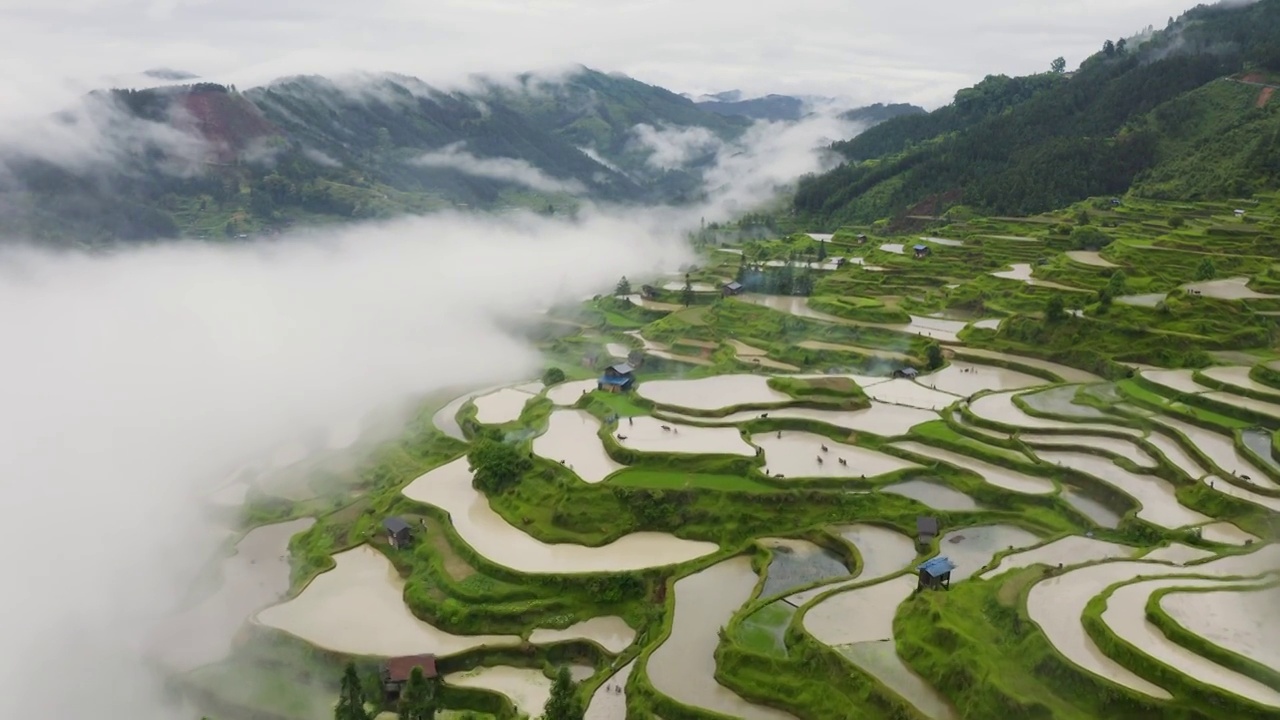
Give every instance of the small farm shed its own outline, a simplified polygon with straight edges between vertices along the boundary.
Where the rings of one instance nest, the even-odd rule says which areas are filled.
[[[411,527],[403,520],[397,517],[389,517],[383,521],[383,525],[387,532],[388,541],[394,548],[402,548],[407,546],[412,540],[412,534]]]
[[[423,676],[427,678],[437,677],[436,658],[432,653],[387,659],[381,670],[381,676],[385,698],[389,702],[395,702],[399,700],[402,691],[415,667],[421,668]]]
[[[893,371],[892,376],[895,378],[900,378],[913,379],[917,377],[919,373],[915,368],[909,367],[904,367]]]
[[[915,258],[923,258],[929,255],[930,249],[927,245],[917,244],[913,246]]]
[[[736,281],[732,281],[725,284],[722,288],[722,296],[735,296],[741,294],[743,290],[743,285]]]
[[[947,556],[937,556],[918,566],[919,577],[917,590],[932,589],[949,589],[951,572],[957,567]]]
[[[930,544],[934,538],[940,534],[940,523],[936,517],[928,516],[919,516],[916,521],[917,533],[917,541],[919,544],[926,545]]]
[[[634,374],[635,370],[629,363],[619,363],[606,368],[598,383],[598,389],[609,392],[627,392],[633,387],[635,379]]]

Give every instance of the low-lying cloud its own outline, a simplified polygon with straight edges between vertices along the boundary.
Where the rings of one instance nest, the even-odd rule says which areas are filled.
[[[221,539],[206,514],[206,499],[232,471],[312,431],[323,431],[445,387],[476,386],[536,376],[542,362],[534,350],[505,331],[509,318],[610,290],[620,276],[667,272],[692,260],[682,238],[699,220],[766,200],[777,187],[824,163],[815,149],[840,126],[813,120],[798,124],[760,124],[737,142],[716,145],[707,204],[698,207],[622,209],[584,203],[576,219],[447,213],[322,231],[296,231],[277,241],[235,245],[177,242],[91,254],[0,243],[0,322],[7,350],[0,354],[0,495],[9,511],[0,528],[0,545],[10,549],[5,593],[0,594],[0,675],[9,681],[0,694],[0,717],[97,717],[109,720],[172,720],[142,659],[148,641]],[[517,182],[541,190],[577,190],[518,160],[476,157],[453,145],[417,162]],[[108,162],[118,149],[108,136],[80,147],[97,162]]]
[[[448,145],[440,150],[422,154],[410,162],[421,166],[453,169],[470,175],[516,183],[541,192],[580,194],[587,190],[579,181],[554,178],[523,159],[498,157],[480,158],[464,150],[462,141]]]
[[[96,717],[111,720],[171,720],[137,654],[217,541],[202,513],[202,499],[229,471],[314,427],[329,427],[436,389],[536,376],[541,363],[535,351],[500,331],[497,318],[608,290],[619,276],[654,262],[674,266],[686,258],[673,218],[642,214],[617,218],[588,210],[573,222],[520,214],[499,219],[447,214],[293,237],[264,245],[171,244],[97,255],[10,248],[0,253],[0,326],[5,327],[5,352],[0,355],[0,437],[4,438],[0,492],[8,512],[0,526],[0,545],[8,549],[4,594],[0,594],[1,678],[0,717]]]

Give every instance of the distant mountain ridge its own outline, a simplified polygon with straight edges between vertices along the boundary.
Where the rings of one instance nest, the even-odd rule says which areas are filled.
[[[442,90],[413,77],[389,74],[337,79],[315,76],[290,77],[244,91],[209,82],[136,90],[97,91],[54,121],[70,131],[96,133],[113,154],[108,162],[86,167],[64,165],[13,147],[0,149],[0,232],[52,241],[103,242],[184,235],[210,238],[266,231],[296,222],[310,223],[427,212],[454,206],[570,211],[581,197],[620,203],[679,203],[697,200],[704,191],[701,173],[716,160],[718,148],[738,137],[754,120],[739,114],[715,112],[676,93],[626,77],[583,68],[556,78],[524,75],[506,81],[478,79],[463,90]],[[893,115],[900,106],[872,106],[868,124]]]
[[[798,120],[816,107],[829,108],[838,104],[834,98],[815,96],[796,96],[773,94],[747,99],[739,89],[692,98],[699,108],[725,116],[774,121],[789,121]],[[846,110],[841,115],[847,119],[872,125],[901,115],[922,114],[926,111],[918,106],[906,104],[877,104]]]
[[[1213,199],[1244,196],[1258,190],[1280,187],[1280,106],[1263,86],[1239,82],[1245,79],[1280,85],[1280,0],[1197,6],[1160,31],[1149,30],[1131,39],[1109,41],[1074,73],[1050,72],[1024,77],[992,76],[956,94],[953,103],[932,112],[892,118],[851,139],[833,144],[848,162],[825,174],[802,180],[794,201],[795,212],[813,227],[867,223],[885,218],[940,215],[955,207],[998,215],[1025,215],[1062,207],[1087,197],[1132,192],[1165,199]]]

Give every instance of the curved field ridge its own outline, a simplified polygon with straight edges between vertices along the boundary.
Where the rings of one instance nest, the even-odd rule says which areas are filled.
[[[796,720],[790,713],[750,703],[715,681],[715,649],[719,641],[718,633],[737,609],[749,599],[757,581],[748,557],[738,556],[676,581],[674,589],[675,613],[670,634],[647,659],[644,668],[655,689],[682,703],[749,720]]]
[[[1107,680],[1156,698],[1168,699],[1172,696],[1165,690],[1140,677],[1102,653],[1087,634],[1081,622],[1084,609],[1092,598],[1103,593],[1109,586],[1143,577],[1157,577],[1188,573],[1187,569],[1169,565],[1138,561],[1112,561],[1071,570],[1063,574],[1042,580],[1033,586],[1027,595],[1027,609],[1032,621],[1038,625],[1052,645],[1072,663]],[[1222,558],[1197,566],[1194,574],[1215,577],[1248,576],[1270,571],[1280,563],[1280,545],[1269,545],[1253,553]]]
[[[1134,646],[1144,653],[1190,677],[1266,706],[1280,708],[1280,693],[1255,680],[1210,661],[1171,641],[1145,619],[1145,606],[1150,595],[1158,590],[1175,587],[1198,588],[1221,586],[1224,581],[1187,578],[1169,578],[1141,581],[1119,587],[1109,597],[1101,619],[1116,636]],[[1209,594],[1201,594],[1202,609]]]
[[[857,410],[827,410],[800,407],[784,408],[768,411],[770,418],[806,419],[824,423],[838,428],[888,437],[904,435],[914,426],[940,419],[937,412],[882,403],[873,401],[868,408]],[[729,425],[748,421],[760,417],[760,411],[745,411],[718,418],[704,418],[663,412],[663,416],[685,421],[715,425]]]
[[[990,463],[973,459],[958,453],[912,441],[894,443],[893,447],[926,457],[976,473],[992,485],[1016,492],[1032,494],[1047,494],[1057,491],[1053,481],[1046,478],[1024,474]]]
[[[472,487],[472,478],[467,459],[463,457],[428,472],[403,489],[403,494],[413,500],[433,505],[449,513],[451,521],[459,536],[481,555],[498,564],[526,573],[552,573],[617,572],[678,564],[718,551],[718,546],[712,543],[686,540],[662,533],[644,532],[627,535],[606,545],[593,547],[563,543],[553,544],[543,543],[509,524],[490,507],[486,498]]]
[[[1280,586],[1273,585],[1252,590],[1228,589],[1211,592],[1169,592],[1160,599],[1160,607],[1176,622],[1189,631],[1224,649],[1253,660],[1266,667],[1280,668],[1280,622],[1276,621],[1275,612],[1280,606]]]
[[[1174,528],[1205,523],[1213,519],[1180,504],[1176,496],[1174,487],[1168,482],[1153,475],[1137,475],[1126,470],[1107,458],[1085,453],[1061,451],[1036,451],[1042,460],[1088,474],[1113,486],[1137,500],[1142,506],[1137,513],[1138,517],[1163,527]]]
[[[1012,392],[987,394],[970,402],[969,409],[974,415],[983,419],[1022,429],[1041,429],[1064,430],[1086,433],[1091,431],[1142,436],[1141,432],[1135,428],[1100,423],[1070,422],[1032,416],[1025,413],[1012,402]]]
[[[515,645],[521,640],[515,636],[485,635],[462,636],[442,631],[412,615],[403,600],[404,583],[387,558],[367,544],[334,556],[335,567],[315,578],[300,595],[286,602],[261,611],[256,618],[259,623],[291,634],[319,647],[344,653],[390,657],[431,652],[444,656],[486,646]]]
[[[862,523],[830,529],[852,544],[858,551],[862,565],[854,577],[791,594],[785,598],[786,602],[798,607],[808,603],[824,593],[842,587],[871,582],[907,569],[916,559],[915,543],[912,539],[895,531],[875,525]]]
[[[1038,564],[1044,564],[1051,567],[1080,565],[1114,558],[1129,557],[1136,553],[1136,548],[1080,536],[1067,536],[1036,548],[1005,556],[995,567],[981,574],[980,578],[987,579],[1006,571]]]

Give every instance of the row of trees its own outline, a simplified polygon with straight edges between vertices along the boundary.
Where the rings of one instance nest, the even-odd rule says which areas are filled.
[[[421,667],[415,667],[402,691],[396,710],[399,720],[434,720],[440,707],[440,680],[436,677],[426,677]],[[349,663],[346,667],[342,678],[338,702],[334,710],[334,720],[371,720],[380,713],[369,709],[371,705],[377,705],[379,698],[369,698],[354,663]],[[566,667],[560,667],[553,685],[550,696],[541,715],[541,720],[582,720],[585,711],[576,694],[576,688]]]

